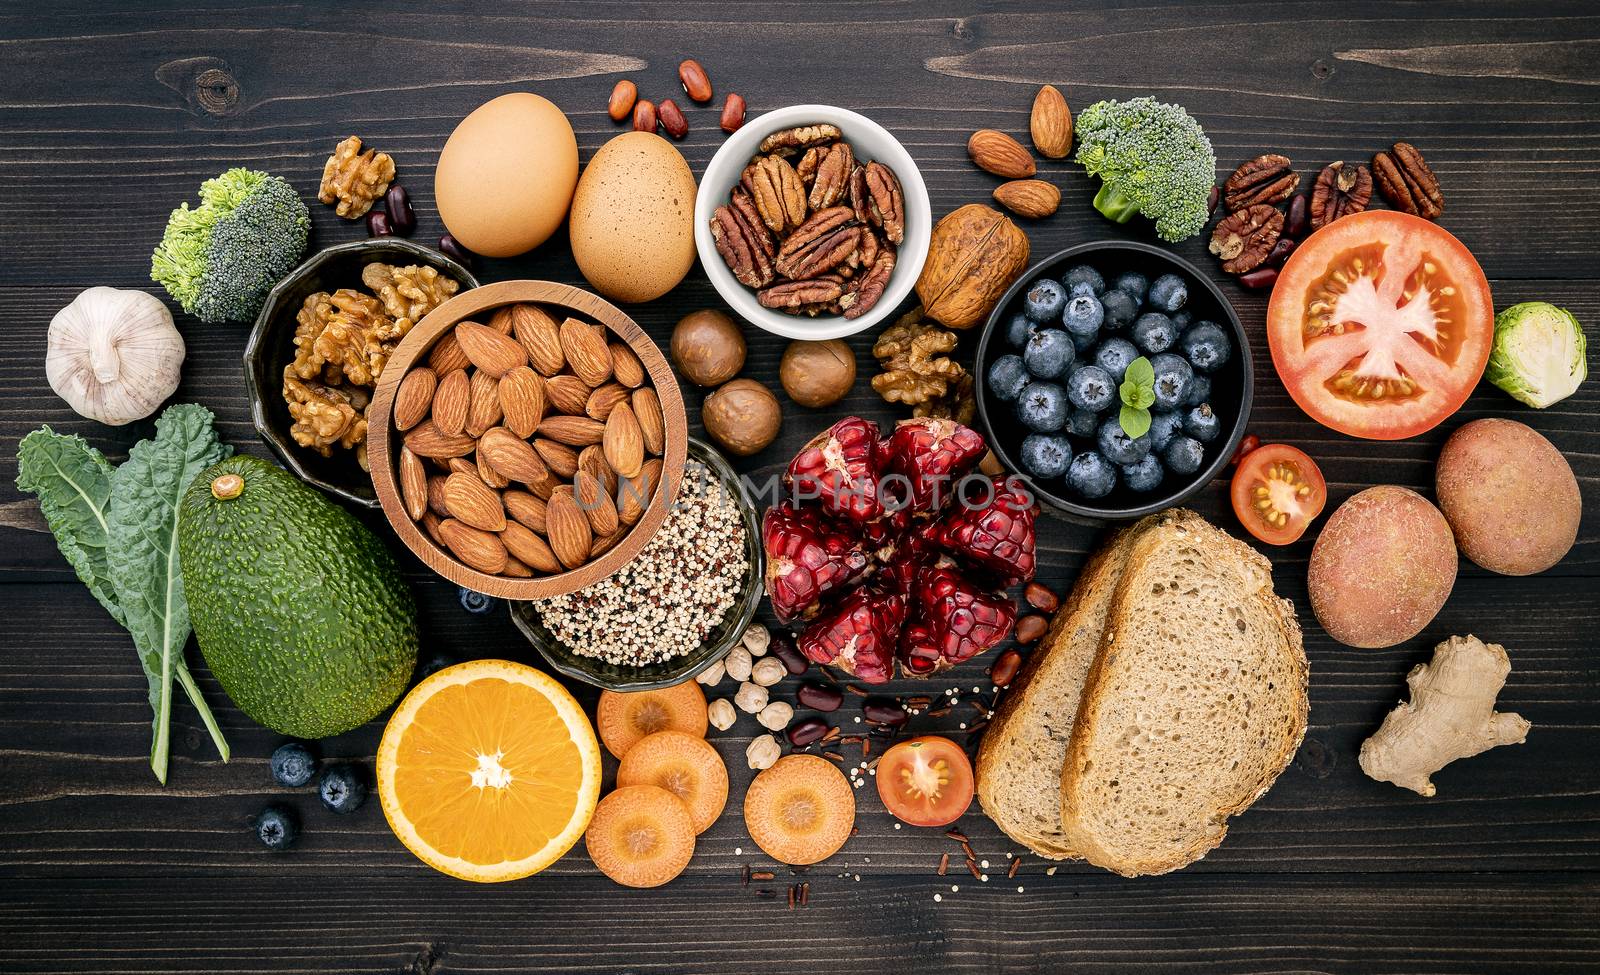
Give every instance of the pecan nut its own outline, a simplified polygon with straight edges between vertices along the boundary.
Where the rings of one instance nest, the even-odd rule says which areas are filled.
[[[857,165],[851,172],[848,187],[848,202],[855,214],[855,218],[859,223],[868,224],[872,221],[868,212],[869,202],[869,193],[865,179],[865,166]]]
[[[840,302],[845,318],[854,319],[863,316],[875,306],[883,295],[896,264],[896,252],[891,248],[884,248],[877,255],[852,292],[841,297]],[[871,237],[870,233],[863,232],[863,236]]]
[[[1342,217],[1362,212],[1367,208],[1372,193],[1373,183],[1371,171],[1364,165],[1347,166],[1343,161],[1337,161],[1324,168],[1316,179],[1310,201],[1310,220],[1313,230],[1320,229]]]
[[[776,254],[776,244],[768,231],[750,194],[741,186],[735,186],[730,193],[730,203],[743,219],[757,243],[769,259]]]
[[[826,146],[809,148],[795,165],[796,172],[804,186],[809,190],[814,183],[818,165],[827,148]]]
[[[797,155],[807,149],[842,139],[842,132],[837,126],[826,123],[816,123],[783,130],[770,134],[761,141],[758,151],[761,154],[776,154],[780,156],[788,156]]]
[[[1429,219],[1435,219],[1443,213],[1444,199],[1436,177],[1418,150],[1409,143],[1396,142],[1390,151],[1377,153],[1372,159],[1372,172],[1380,193],[1397,209]]]
[[[800,224],[806,216],[806,192],[792,165],[785,159],[775,156],[762,156],[745,168],[740,183],[750,195],[763,222],[773,233],[782,234]]]
[[[900,183],[892,170],[874,160],[866,165],[865,180],[867,195],[867,211],[869,222],[883,229],[885,238],[892,244],[898,245],[904,242],[904,224],[905,214],[903,193]]]
[[[816,165],[815,178],[810,190],[809,205],[813,211],[820,211],[834,206],[846,197],[849,177],[854,167],[854,158],[850,146],[842,141],[818,150],[819,160]]]
[[[1223,189],[1224,199],[1230,213],[1260,204],[1274,205],[1288,199],[1298,187],[1300,176],[1292,170],[1290,158],[1282,155],[1268,153],[1241,164],[1226,181]]]
[[[1277,208],[1266,204],[1257,204],[1231,214],[1220,222],[1215,229],[1209,245],[1209,252],[1221,259],[1223,271],[1234,274],[1242,274],[1251,271],[1265,263],[1281,235],[1284,216]]]
[[[857,248],[859,233],[853,222],[853,212],[849,207],[839,206],[816,212],[783,241],[773,265],[778,274],[796,280],[814,277],[832,270],[845,262]]]
[[[720,206],[715,209],[711,222],[713,241],[719,254],[740,283],[752,288],[760,288],[770,284],[774,276],[771,256],[759,241],[765,234],[765,230],[752,227],[740,211],[732,206]]]
[[[784,282],[757,292],[758,302],[764,307],[787,312],[817,314],[821,312],[809,309],[827,307],[838,301],[844,293],[843,282],[830,276],[800,281]]]

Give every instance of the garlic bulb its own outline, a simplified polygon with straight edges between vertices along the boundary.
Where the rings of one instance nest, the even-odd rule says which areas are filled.
[[[116,427],[149,416],[176,390],[186,347],[166,306],[157,297],[142,291],[95,287],[86,290],[53,317],[48,332],[46,371],[51,388],[79,414]]]

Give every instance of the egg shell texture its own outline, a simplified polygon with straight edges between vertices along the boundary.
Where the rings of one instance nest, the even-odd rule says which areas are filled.
[[[654,133],[630,132],[615,137],[598,150],[580,177],[573,201],[569,227],[574,258],[588,282],[605,297],[620,302],[644,302],[661,296],[680,283],[695,261],[693,218],[696,190],[694,177],[682,155],[669,142]]]

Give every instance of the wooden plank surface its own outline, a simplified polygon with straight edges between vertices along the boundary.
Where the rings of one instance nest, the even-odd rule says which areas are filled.
[[[1569,456],[1589,504],[1575,550],[1549,574],[1508,580],[1464,563],[1455,595],[1423,636],[1383,652],[1339,647],[1303,614],[1312,673],[1310,732],[1294,764],[1213,855],[1182,874],[1129,882],[1074,864],[1049,877],[1032,857],[1012,884],[1002,877],[1011,844],[975,811],[961,823],[992,868],[988,884],[932,875],[947,842],[937,832],[894,828],[870,787],[859,791],[861,832],[836,859],[811,870],[812,905],[794,913],[772,901],[738,885],[742,865],[762,865],[733,804],[703,839],[688,876],[657,892],[623,891],[597,875],[580,848],[538,879],[481,889],[432,874],[393,840],[375,803],[339,820],[297,794],[307,833],[291,855],[270,856],[246,831],[249,817],[282,794],[264,768],[277,739],[233,709],[190,651],[236,759],[220,764],[186,702],[176,708],[170,785],[149,776],[145,684],[127,639],[77,583],[14,482],[16,440],[42,423],[87,436],[114,457],[152,430],[148,421],[113,430],[76,418],[43,380],[44,328],[53,312],[90,284],[148,288],[148,256],[170,209],[223,167],[248,164],[286,176],[309,198],[330,146],[353,131],[392,154],[418,208],[425,243],[438,235],[430,172],[451,126],[477,103],[509,90],[539,90],[571,117],[584,161],[615,131],[602,106],[616,76],[634,77],[648,97],[676,93],[676,60],[699,57],[720,89],[745,94],[753,113],[806,100],[844,105],[886,124],[917,158],[937,213],[987,196],[995,182],[966,161],[964,139],[978,126],[1023,133],[1034,87],[1053,81],[1075,106],[1145,92],[1185,103],[1212,135],[1222,173],[1259,151],[1284,151],[1303,173],[1407,139],[1425,151],[1448,196],[1444,224],[1479,256],[1500,305],[1543,297],[1600,323],[1600,14],[1591,3],[1015,3],[685,4],[593,2],[453,4],[403,0],[381,6],[79,3],[0,11],[0,623],[0,964],[8,972],[906,971],[1373,972],[1555,972],[1600,970],[1600,710],[1600,383],[1538,414],[1485,386],[1440,430],[1400,444],[1358,441],[1327,431],[1299,412],[1273,375],[1261,328],[1266,296],[1223,283],[1251,332],[1258,390],[1251,431],[1308,449],[1328,474],[1332,504],[1375,482],[1431,488],[1433,461],[1447,433],[1466,418],[1509,415],[1537,427]],[[1468,632],[1507,644],[1515,668],[1501,702],[1534,722],[1527,745],[1495,751],[1443,771],[1430,801],[1365,778],[1355,751],[1400,694],[1403,674],[1447,634]],[[178,319],[190,350],[178,399],[210,406],[226,439],[259,455],[239,378],[244,329]],[[452,590],[404,555],[430,644],[467,656],[533,657],[503,616],[466,617]],[[1040,166],[1064,191],[1059,215],[1027,226],[1036,259],[1084,240],[1142,234],[1108,224],[1088,209],[1092,188],[1071,163]],[[865,382],[825,413],[787,406],[781,439],[741,469],[770,475],[815,431],[846,412],[893,420]],[[1041,521],[1041,579],[1064,591],[1102,532],[1053,518]],[[531,255],[479,265],[482,280],[533,277],[583,284],[560,236]],[[680,315],[715,300],[699,269],[666,299],[628,311],[660,342]],[[682,151],[697,174],[721,142],[713,108],[693,109]],[[1306,541],[1272,554],[1278,591],[1305,609]],[[773,383],[784,342],[751,330],[748,375]],[[371,758],[379,722],[325,743],[326,755]],[[359,238],[361,231],[314,205],[314,247]],[[741,795],[748,724],[718,741]],[[1230,531],[1224,483],[1217,482],[1194,505]],[[989,690],[975,662],[930,685]],[[852,340],[864,376],[871,373],[869,334]],[[1175,250],[1210,268],[1201,238]],[[686,390],[692,433],[699,434],[699,391]],[[232,84],[195,84],[210,69]],[[960,733],[956,714],[931,729]]]

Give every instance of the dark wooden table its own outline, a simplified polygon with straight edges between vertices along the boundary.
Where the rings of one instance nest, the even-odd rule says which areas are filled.
[[[1206,860],[1177,875],[1128,881],[1079,865],[1049,875],[1034,857],[1005,881],[1007,840],[975,810],[961,824],[991,868],[989,883],[933,875],[948,842],[938,832],[896,828],[869,788],[860,792],[859,837],[810,874],[811,906],[795,910],[743,887],[740,867],[763,864],[739,817],[745,737],[718,738],[736,783],[727,814],[701,841],[689,873],[657,892],[624,891],[596,873],[580,847],[540,877],[508,885],[476,887],[429,871],[392,838],[376,802],[339,820],[299,793],[306,835],[287,856],[263,850],[247,826],[263,804],[283,798],[265,764],[278,739],[236,711],[190,653],[235,752],[221,765],[187,703],[175,706],[171,781],[160,788],[146,764],[150,715],[131,642],[75,580],[14,480],[17,439],[42,423],[85,435],[115,458],[153,428],[148,421],[113,430],[78,418],[45,385],[45,324],[85,286],[149,288],[149,255],[170,210],[218,170],[242,164],[285,175],[310,200],[330,147],[352,131],[392,154],[420,212],[423,241],[438,237],[431,171],[450,128],[479,102],[508,91],[538,90],[569,113],[585,159],[617,131],[603,110],[613,80],[629,75],[649,97],[675,92],[678,59],[700,57],[720,89],[741,91],[755,112],[810,100],[867,112],[901,138],[921,166],[937,213],[988,196],[994,182],[966,161],[965,137],[985,125],[1023,135],[1034,88],[1053,81],[1074,105],[1147,93],[1182,102],[1202,121],[1216,146],[1220,175],[1263,150],[1288,153],[1303,173],[1407,139],[1425,151],[1449,198],[1443,224],[1471,247],[1491,279],[1498,306],[1537,297],[1568,307],[1590,327],[1592,369],[1600,364],[1600,14],[1590,2],[1255,4],[988,4],[977,14],[945,1],[802,4],[561,2],[189,5],[145,2],[11,5],[0,15],[0,668],[0,968],[8,972],[203,972],[706,971],[1571,972],[1600,970],[1600,704],[1600,380],[1539,413],[1485,385],[1449,423],[1411,442],[1365,442],[1330,433],[1297,410],[1273,374],[1262,333],[1265,295],[1224,283],[1252,334],[1258,390],[1251,430],[1308,449],[1328,476],[1332,504],[1375,482],[1429,489],[1441,440],[1464,419],[1506,415],[1534,425],[1568,455],[1590,503],[1577,547],[1538,578],[1499,578],[1464,562],[1453,598],[1421,637],[1385,651],[1353,650],[1331,642],[1305,610],[1308,541],[1272,553],[1278,590],[1300,606],[1312,671],[1310,732],[1292,767]],[[1402,675],[1446,635],[1469,632],[1507,645],[1514,668],[1500,703],[1534,722],[1529,740],[1447,768],[1431,800],[1365,778],[1356,749],[1400,696]],[[208,405],[228,441],[259,454],[240,378],[245,329],[178,319],[190,350],[178,399]],[[406,557],[425,618],[427,646],[470,656],[532,656],[504,616],[467,617],[449,586]],[[1069,163],[1041,168],[1064,192],[1060,214],[1027,227],[1035,255],[1123,232],[1089,210],[1090,183]],[[788,407],[781,440],[744,467],[771,474],[815,431],[846,412],[894,418],[863,381],[826,415]],[[1041,522],[1042,579],[1065,590],[1101,532],[1050,518]],[[485,281],[529,276],[582,284],[562,236],[529,256],[479,266]],[[683,312],[716,302],[698,269],[668,297],[630,311],[660,341]],[[682,151],[698,173],[721,142],[713,109],[693,108]],[[783,342],[752,329],[747,374],[774,383]],[[323,744],[326,755],[370,758],[382,728],[379,721]],[[314,203],[315,247],[363,234]],[[1220,481],[1195,501],[1202,513],[1236,532]],[[973,663],[934,686],[978,685],[983,667]],[[1211,267],[1198,237],[1177,251]],[[868,375],[870,334],[853,341]]]

